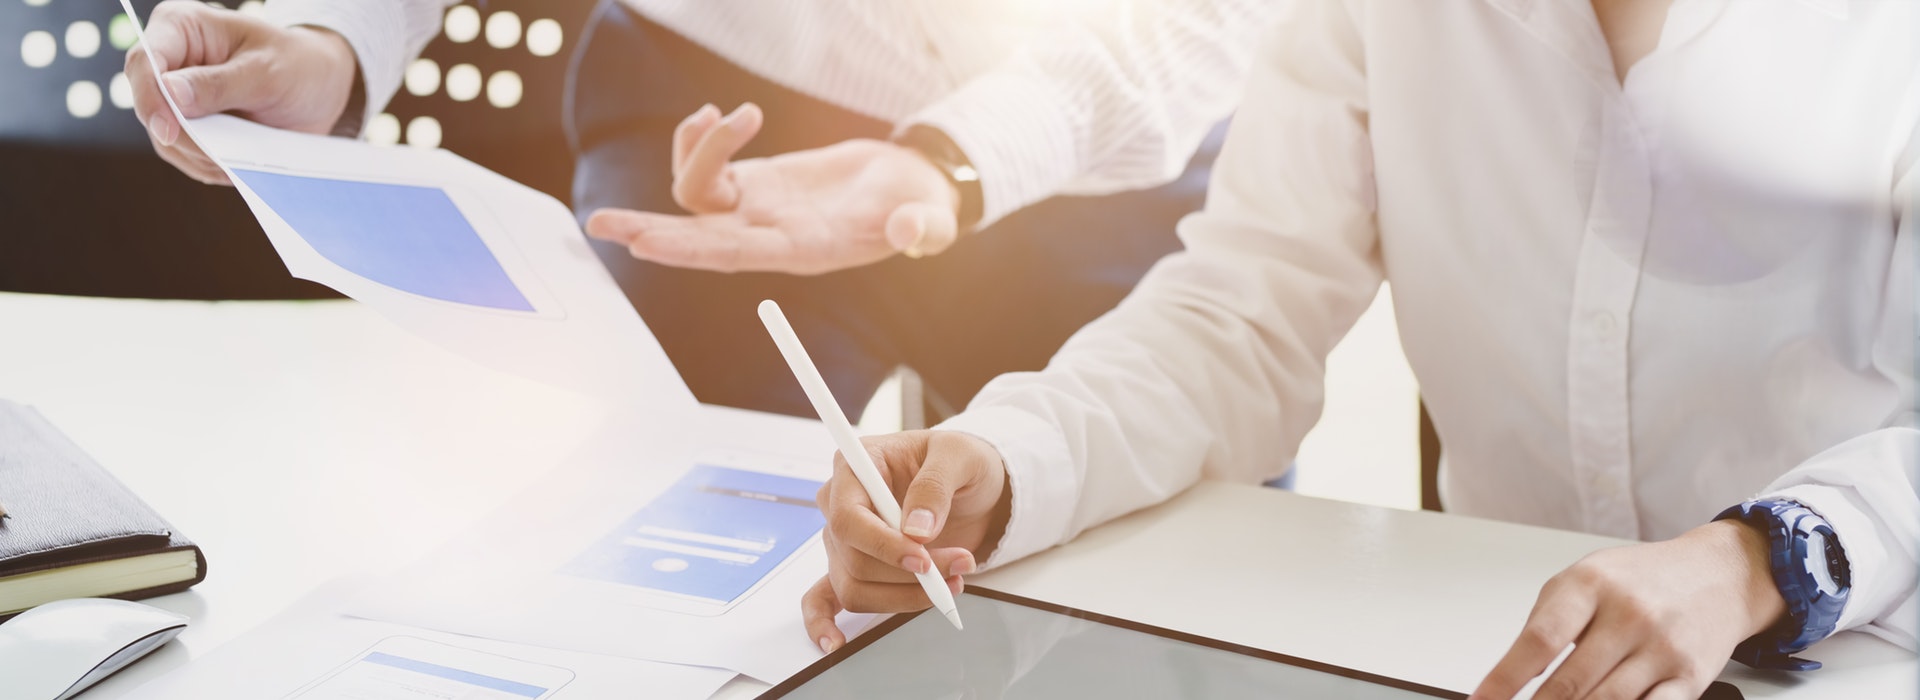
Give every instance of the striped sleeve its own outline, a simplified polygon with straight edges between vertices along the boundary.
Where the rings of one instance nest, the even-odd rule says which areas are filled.
[[[1109,11],[1065,21],[1037,34],[1045,38],[1017,51],[999,68],[974,78],[958,90],[919,111],[902,125],[930,124],[951,135],[981,174],[985,212],[982,226],[1023,207],[1056,194],[1101,194],[1159,185],[1177,177],[1210,128],[1229,112],[1239,96],[1255,41],[1292,3],[1269,0],[1132,0]]]
[[[365,86],[364,112],[359,122],[363,124],[382,111],[400,86],[406,67],[438,33],[444,11],[458,0],[271,0],[267,5],[267,19],[281,26],[312,26],[330,30],[342,36],[355,52]]]

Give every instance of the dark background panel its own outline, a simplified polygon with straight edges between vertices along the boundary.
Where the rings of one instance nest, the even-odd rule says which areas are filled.
[[[112,86],[125,54],[112,43],[111,23],[121,12],[117,0],[51,0],[37,7],[21,0],[0,0],[0,119],[0,291],[131,297],[210,299],[317,298],[336,296],[330,290],[289,276],[238,195],[229,188],[204,186],[182,176],[154,155],[131,110],[114,105]],[[491,47],[484,36],[461,44],[440,35],[426,52],[441,78],[438,90],[421,97],[402,90],[386,111],[403,127],[418,117],[432,117],[442,126],[441,146],[566,201],[571,187],[571,160],[560,121],[566,64],[594,0],[490,0],[468,3],[486,23],[495,13],[510,12],[520,19],[521,35],[506,49]],[[477,99],[459,101],[449,98],[444,78],[449,67],[470,64],[488,78],[503,70],[519,74],[525,93],[518,104],[504,109],[490,104],[484,91]],[[539,18],[557,21],[563,28],[562,50],[551,56],[534,56],[524,40],[525,28]],[[101,38],[98,53],[82,59],[69,53],[68,30],[76,21],[94,24]],[[27,65],[26,36],[35,31],[49,33],[59,46],[53,62],[40,68]],[[84,118],[69,110],[69,91],[99,91],[100,111]],[[134,0],[135,9],[146,15],[159,0]]]

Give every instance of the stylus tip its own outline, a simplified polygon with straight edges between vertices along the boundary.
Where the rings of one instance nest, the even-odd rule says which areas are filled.
[[[964,628],[957,609],[944,611],[945,618],[958,630],[963,630]]]

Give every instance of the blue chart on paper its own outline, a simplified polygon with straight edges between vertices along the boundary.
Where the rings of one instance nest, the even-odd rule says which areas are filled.
[[[518,311],[534,310],[473,227],[445,191],[437,188],[300,176],[236,169],[241,180],[321,255],[346,270],[392,288],[425,297],[488,308]]]
[[[537,699],[546,694],[550,689],[379,652],[373,652],[362,658],[361,663],[370,664],[408,671],[440,682],[424,688],[395,683],[391,690],[426,696],[439,695],[433,691],[448,692],[470,691],[474,689],[504,693],[511,696]],[[465,687],[445,687],[448,682]],[[388,682],[399,680],[388,678]]]
[[[677,482],[559,571],[564,574],[726,603],[738,599],[821,529],[824,523],[813,499],[820,482],[720,467],[696,466]]]

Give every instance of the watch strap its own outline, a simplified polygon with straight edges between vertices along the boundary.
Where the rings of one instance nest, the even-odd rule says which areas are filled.
[[[960,196],[956,214],[958,229],[962,232],[972,231],[984,216],[983,193],[978,172],[964,152],[943,130],[927,124],[911,124],[892,139],[894,143],[918,152],[940,171]]]
[[[1738,644],[1732,658],[1753,668],[1804,671],[1821,668],[1820,662],[1793,656],[1833,633],[1848,594],[1848,572],[1843,552],[1839,552],[1832,530],[1823,518],[1796,501],[1776,499],[1764,499],[1745,502],[1721,512],[1714,520],[1735,519],[1762,530],[1769,539],[1769,562],[1774,582],[1787,606],[1787,614],[1771,628]],[[1805,567],[1810,556],[1824,559],[1839,590],[1831,594],[1821,590],[1812,573]],[[1809,552],[1810,534],[1820,534],[1830,551]]]

